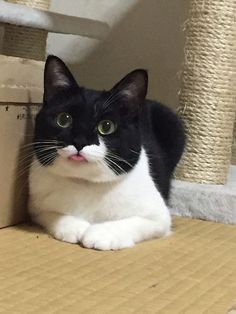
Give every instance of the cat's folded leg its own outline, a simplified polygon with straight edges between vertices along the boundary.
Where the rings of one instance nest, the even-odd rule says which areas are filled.
[[[170,217],[167,217],[161,221],[159,220],[152,219],[140,217],[135,216],[125,219],[114,221],[106,222],[98,224],[91,225],[86,231],[83,236],[81,241],[83,246],[88,248],[92,248],[100,250],[116,250],[120,249],[134,246],[136,243],[153,238],[159,238],[167,236],[171,233],[171,221]]]
[[[55,238],[59,240],[71,243],[79,243],[87,228],[91,225],[86,221],[70,215],[65,215],[54,212],[48,212],[44,211],[46,212],[42,212],[36,216],[33,216],[32,219],[43,227]]]

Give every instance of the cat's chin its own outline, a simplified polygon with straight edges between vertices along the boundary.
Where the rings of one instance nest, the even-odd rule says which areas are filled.
[[[84,159],[80,159],[79,161],[73,160],[59,156],[58,156],[51,166],[46,167],[49,172],[59,176],[75,180],[75,181],[79,180],[83,180],[89,182],[96,183],[100,183],[113,182],[121,180],[125,176],[124,174],[120,175],[115,174],[105,163],[101,163],[88,161]]]

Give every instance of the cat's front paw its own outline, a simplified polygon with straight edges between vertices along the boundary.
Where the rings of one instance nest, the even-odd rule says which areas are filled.
[[[90,225],[87,221],[80,220],[70,216],[66,216],[61,218],[53,229],[52,234],[56,239],[66,242],[72,243],[76,243],[80,242],[85,232]]]
[[[109,226],[109,223],[105,224],[96,224],[89,227],[84,234],[82,238],[81,243],[84,247],[89,248],[91,248],[99,250],[117,250],[134,246],[134,242],[132,238],[122,233],[121,229],[119,233],[116,229],[116,231],[113,230],[112,226]]]

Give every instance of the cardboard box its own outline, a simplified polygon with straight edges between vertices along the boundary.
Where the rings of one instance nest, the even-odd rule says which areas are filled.
[[[28,190],[28,171],[30,163],[30,149],[23,147],[32,140],[33,130],[34,118],[40,107],[42,101],[43,85],[43,74],[44,62],[4,56],[0,54],[0,149],[0,228],[15,224],[24,220],[26,216],[26,205]]]

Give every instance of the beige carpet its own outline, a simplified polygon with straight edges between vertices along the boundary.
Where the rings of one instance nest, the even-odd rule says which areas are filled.
[[[140,244],[133,248],[115,252],[102,252],[84,249],[76,245],[71,245],[54,240],[35,227],[24,225],[0,230],[0,313],[14,314],[43,313],[83,313],[104,314],[108,313],[127,314],[131,313],[140,314],[158,313],[163,314],[181,313],[196,314],[226,314],[236,305],[236,226],[224,225],[196,220],[178,218],[174,220],[175,233],[167,239],[150,241]]]

